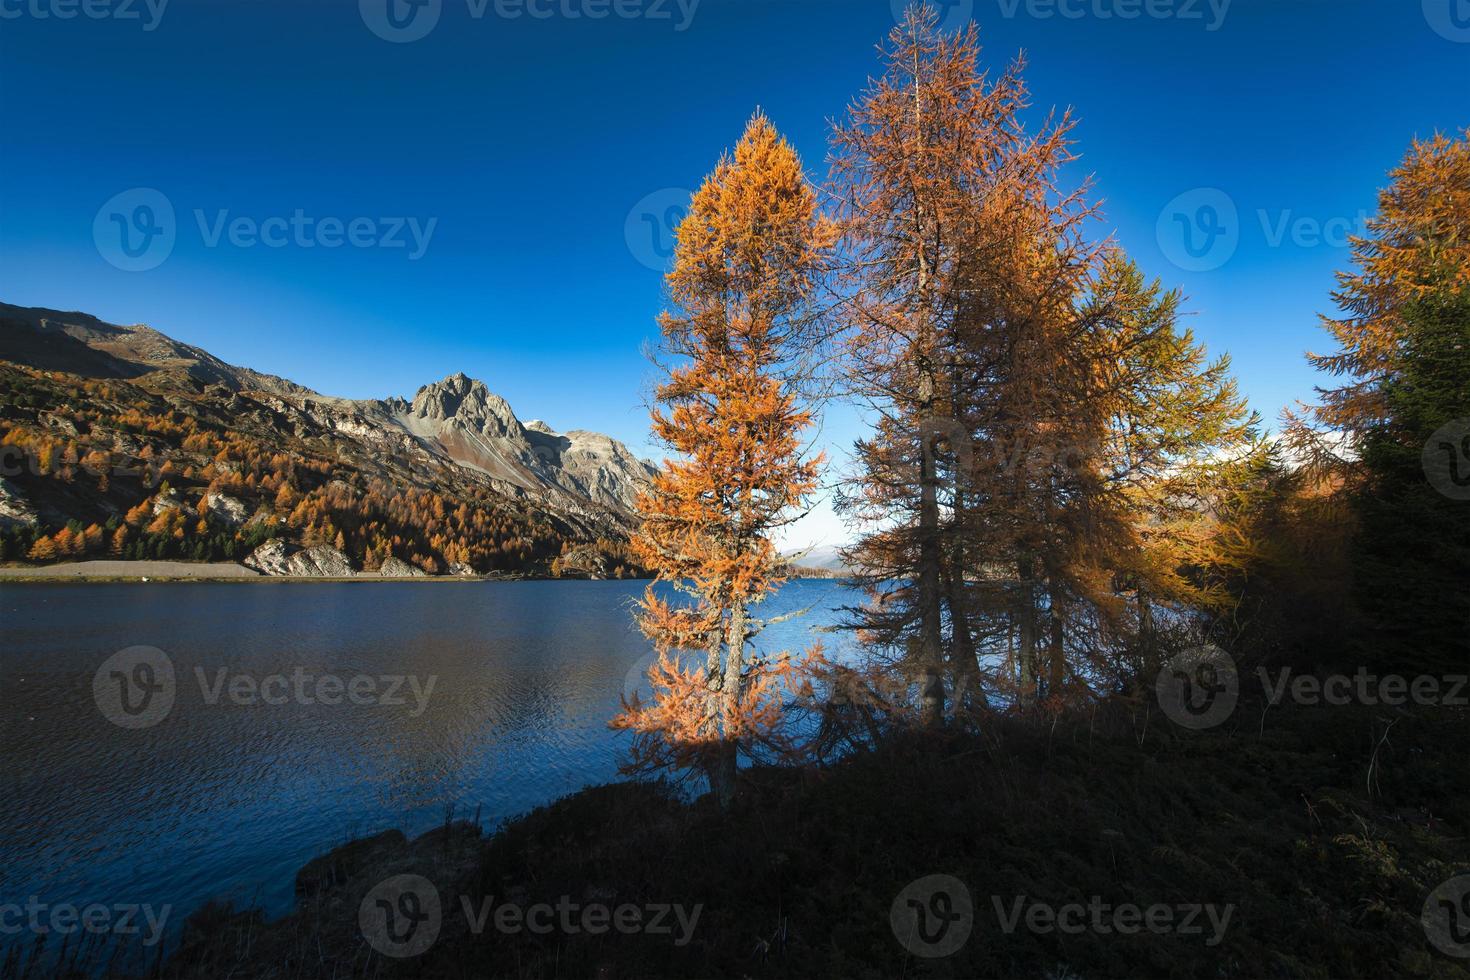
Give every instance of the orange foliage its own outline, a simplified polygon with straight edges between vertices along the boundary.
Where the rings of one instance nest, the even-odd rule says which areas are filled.
[[[671,604],[650,585],[638,610],[638,624],[660,655],[650,674],[654,700],[645,706],[635,698],[611,724],[637,734],[629,770],[672,768],[704,771],[724,804],[733,796],[738,753],[779,742],[780,682],[794,670],[788,654],[759,658],[746,648],[762,626],[749,611],[779,584],[783,565],[768,536],[816,485],[820,459],[803,459],[802,434],[812,422],[780,374],[801,353],[812,323],[812,299],[829,233],[796,154],[763,115],[754,116],[738,146],[702,185],[679,229],[675,263],[666,280],[676,309],[659,318],[667,352],[681,359],[658,389],[651,423],[657,439],[681,456],[666,463],[638,504],[645,521],[634,543],[635,556],[667,583],[691,598],[686,604]],[[685,667],[676,658],[679,650],[700,650],[704,665]]]

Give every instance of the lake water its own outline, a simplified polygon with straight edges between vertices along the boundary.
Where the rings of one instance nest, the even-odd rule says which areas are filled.
[[[206,899],[219,896],[281,914],[291,906],[294,874],[306,861],[351,838],[396,827],[413,836],[442,823],[449,805],[460,818],[479,808],[486,827],[590,784],[614,779],[628,736],[607,730],[625,686],[637,683],[647,662],[647,645],[632,626],[629,606],[645,585],[638,582],[179,584],[0,585],[0,731],[4,747],[0,762],[0,906],[35,896],[46,903],[171,905],[169,934]],[[136,646],[157,647],[175,670],[172,707],[146,727],[121,728],[103,713],[111,683],[163,683],[161,673],[139,675],[131,663],[93,689],[100,667],[119,650]],[[802,647],[856,595],[838,582],[793,581],[759,609],[765,617],[813,605],[812,613],[768,629],[757,645],[763,651]],[[327,676],[358,685],[356,699],[319,680]],[[409,677],[394,693],[385,677]]]

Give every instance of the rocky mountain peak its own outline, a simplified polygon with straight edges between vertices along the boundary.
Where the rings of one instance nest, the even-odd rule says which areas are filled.
[[[423,387],[416,393],[409,411],[412,416],[436,422],[456,422],[468,430],[502,436],[523,435],[523,429],[510,406],[504,399],[490,391],[481,381],[470,378],[461,372],[449,376],[441,381]]]

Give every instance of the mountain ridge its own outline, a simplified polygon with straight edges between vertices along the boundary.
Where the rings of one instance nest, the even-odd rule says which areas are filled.
[[[523,425],[507,401],[461,371],[425,385],[408,398],[351,399],[325,395],[284,378],[233,365],[142,324],[113,325],[88,314],[0,304],[0,361],[47,375],[15,377],[15,387],[32,389],[0,409],[9,445],[66,437],[63,454],[142,451],[134,434],[115,431],[128,395],[160,403],[155,412],[174,413],[177,426],[212,431],[217,442],[233,432],[259,442],[262,451],[320,455],[327,470],[342,469],[346,485],[363,489],[369,480],[416,490],[496,497],[552,522],[563,541],[578,546],[605,540],[626,540],[637,522],[636,498],[657,470],[610,436],[585,430],[555,431],[543,422]],[[123,505],[121,501],[93,500],[70,509],[53,494],[28,501],[40,515],[36,525],[92,520]],[[104,386],[117,401],[112,416],[85,411],[85,390],[68,392],[46,383],[56,371],[80,380],[81,388]],[[175,461],[177,471],[209,472],[217,485],[218,468],[180,443],[149,440],[150,451]],[[18,514],[41,482],[31,473],[17,475],[6,491]],[[457,564],[441,555],[436,564]]]

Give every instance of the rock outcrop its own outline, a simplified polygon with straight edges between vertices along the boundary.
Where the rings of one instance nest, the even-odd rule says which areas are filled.
[[[240,500],[222,493],[210,493],[205,496],[205,504],[210,514],[231,527],[238,527],[245,522],[247,515],[246,505]]]
[[[38,514],[18,488],[4,479],[0,477],[0,528],[8,528],[20,526],[27,527],[35,526],[38,521]]]
[[[490,392],[484,384],[461,373],[420,389],[412,403],[378,402],[415,436],[463,466],[478,470],[521,495],[539,496],[585,515],[601,508],[624,522],[633,519],[636,498],[657,471],[652,465],[633,454],[624,444],[603,434],[579,430],[559,434],[539,419],[523,426],[506,401]]]
[[[379,570],[379,574],[384,577],[425,577],[427,573],[418,567],[395,557],[388,557],[382,564]]]
[[[296,552],[282,539],[276,538],[264,543],[241,563],[247,567],[271,576],[326,577],[339,578],[357,575],[346,555],[334,548],[327,546],[317,546]]]

